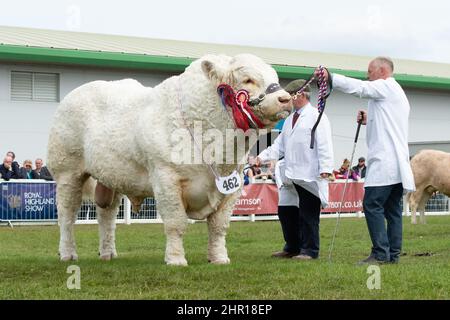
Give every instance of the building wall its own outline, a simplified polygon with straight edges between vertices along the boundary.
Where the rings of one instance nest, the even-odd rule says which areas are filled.
[[[96,80],[118,80],[128,78],[136,79],[146,86],[155,86],[165,79],[171,76],[171,74],[161,73],[145,73],[121,71],[73,68],[69,68],[53,66],[20,65],[0,64],[0,157],[2,162],[7,151],[11,150],[15,152],[17,160],[21,166],[24,159],[30,159],[34,161],[38,157],[43,158],[45,163],[48,136],[54,113],[59,103],[54,102],[11,101],[10,88],[10,77],[11,71],[49,72],[60,74],[60,101],[72,90],[85,83]]]
[[[20,164],[26,159],[34,159],[38,157],[46,158],[47,139],[54,113],[58,103],[40,102],[26,102],[10,101],[10,70],[20,71],[51,72],[60,73],[60,99],[62,100],[67,93],[84,83],[95,80],[115,80],[127,78],[133,78],[148,86],[154,86],[173,74],[159,72],[149,73],[125,71],[73,68],[52,66],[20,65],[0,64],[0,158],[9,150],[14,151]],[[415,90],[405,90],[411,105],[409,142],[444,141],[450,140],[450,93]],[[337,91],[333,91],[327,102],[326,111],[331,123],[332,128],[336,169],[340,166],[344,158],[350,158],[353,148],[353,141],[356,130],[356,111],[361,108],[366,109],[367,101],[343,94]],[[355,154],[354,164],[359,156],[366,156],[367,149],[365,136],[366,131],[364,125],[361,130]],[[312,104],[316,104],[316,93],[313,87]],[[287,84],[287,80],[281,79],[282,85]]]

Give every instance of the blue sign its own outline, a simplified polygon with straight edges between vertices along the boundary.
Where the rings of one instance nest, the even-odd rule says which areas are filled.
[[[2,182],[0,185],[0,220],[52,220],[57,219],[56,198],[56,183],[22,182]]]

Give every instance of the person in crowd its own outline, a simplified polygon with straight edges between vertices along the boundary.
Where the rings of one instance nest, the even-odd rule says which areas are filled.
[[[6,181],[8,181],[11,179],[20,179],[19,166],[17,165],[18,166],[13,165],[13,157],[9,155],[7,155],[4,159],[3,163],[0,167],[0,174],[2,179]]]
[[[281,132],[272,145],[260,153],[256,159],[257,164],[270,160],[277,160],[284,157],[285,163],[285,177],[292,181],[299,198],[299,210],[294,215],[286,215],[285,224],[290,226],[286,231],[287,238],[299,237],[301,246],[280,252],[272,255],[287,255],[299,261],[304,261],[318,258],[320,246],[319,225],[321,208],[328,205],[328,178],[332,174],[334,161],[330,123],[327,117],[324,113],[314,136],[315,147],[310,149],[311,131],[319,115],[317,109],[310,104],[310,89],[308,85],[301,94],[297,94],[298,89],[304,85],[307,81],[300,79],[289,83],[285,89],[292,97],[293,112],[285,121]]]
[[[275,174],[275,167],[276,161],[270,161],[266,163],[260,165],[260,173],[254,176],[254,179],[259,179],[263,180],[272,179],[273,181]]]
[[[247,165],[244,167],[243,171],[244,175],[244,185],[248,184],[252,182],[256,179],[256,176],[260,174],[261,170],[260,166],[256,166],[256,157],[253,155],[249,155],[248,158]]]
[[[37,158],[35,161],[35,165],[36,169],[34,170],[33,171],[33,179],[43,179],[49,181],[53,181],[53,178],[46,166],[43,165],[43,161],[41,158]]]
[[[32,170],[33,172],[32,165],[32,161],[30,160],[25,160],[23,163],[23,168],[22,166],[19,170],[19,173],[20,179],[33,179],[33,175]]]
[[[365,179],[365,193],[363,201],[363,206],[367,225],[372,244],[371,254],[359,264],[388,263],[398,263],[402,247],[402,212],[400,203],[403,193],[415,191],[414,178],[409,159],[408,136],[408,122],[410,107],[407,97],[402,88],[393,77],[394,65],[391,59],[386,57],[377,57],[370,62],[368,68],[368,82],[343,76],[335,73],[331,75],[325,70],[325,80],[331,79],[334,89],[361,98],[368,99],[368,110],[358,110],[357,121],[362,121],[362,125],[367,125],[366,136],[368,150],[367,159],[367,169]],[[319,77],[319,69],[316,69],[316,77]]]
[[[350,161],[346,158],[347,159],[344,159],[343,163],[339,169],[340,170],[334,170],[333,173],[335,178],[338,179],[347,179],[347,177],[349,174]]]
[[[8,151],[6,154],[6,156],[11,156],[13,161],[11,165],[13,171],[15,172],[19,172],[20,165],[19,164],[17,161],[15,161],[16,156],[14,152],[12,151]]]
[[[359,178],[364,179],[366,175],[366,170],[365,159],[364,157],[360,157],[358,160],[358,164],[356,166],[352,167],[352,170]]]

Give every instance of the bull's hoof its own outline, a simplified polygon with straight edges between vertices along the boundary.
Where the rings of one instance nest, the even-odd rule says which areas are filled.
[[[222,265],[225,264],[230,264],[230,260],[227,256],[227,258],[210,259],[208,259],[208,262],[212,264]]]
[[[99,256],[100,260],[105,261],[109,261],[115,258],[117,258],[118,254],[114,252],[110,253],[112,252],[108,253],[99,254]]]
[[[166,264],[172,266],[188,266],[187,260],[184,258],[173,258],[171,259],[166,259]]]
[[[66,262],[69,261],[77,261],[78,259],[78,255],[75,253],[71,254],[60,254],[60,261]]]

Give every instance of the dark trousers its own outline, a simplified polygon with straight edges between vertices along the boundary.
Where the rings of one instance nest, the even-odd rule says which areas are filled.
[[[400,202],[403,192],[403,188],[401,182],[399,184],[375,187],[366,187],[363,203],[364,211],[367,224],[372,243],[371,255],[378,260],[395,262],[398,261],[401,250],[402,242],[402,212]],[[386,230],[385,219],[387,222],[387,228]]]
[[[299,209],[295,206],[278,206],[278,214],[279,220],[281,224],[283,235],[285,241],[285,245],[283,251],[298,255],[301,250],[301,237],[300,220]]]
[[[321,206],[321,202],[319,198],[303,188],[295,184],[294,185],[299,196],[299,223],[298,223],[300,235],[300,254],[311,256],[313,258],[318,258],[320,245],[319,226]]]

